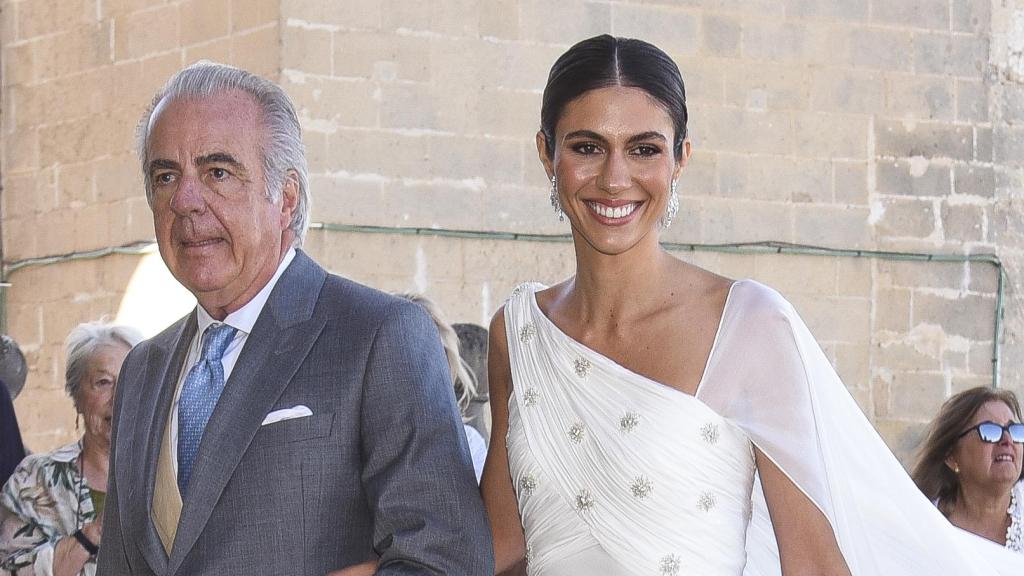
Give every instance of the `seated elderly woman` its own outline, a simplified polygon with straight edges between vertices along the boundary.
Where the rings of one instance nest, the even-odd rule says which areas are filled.
[[[930,427],[913,472],[913,480],[955,526],[1001,544],[1018,552],[1024,552],[1024,485],[1021,481],[1024,434],[1020,405],[1012,391],[978,387],[958,393],[945,402]]]
[[[121,366],[129,350],[143,338],[133,328],[99,323],[85,323],[73,329],[66,340],[66,357],[65,386],[84,425],[84,433],[79,440],[50,452],[26,457],[3,487],[0,497],[4,520],[0,528],[0,570],[18,574],[95,575],[95,558],[102,535],[102,510],[107,482],[114,391]]]

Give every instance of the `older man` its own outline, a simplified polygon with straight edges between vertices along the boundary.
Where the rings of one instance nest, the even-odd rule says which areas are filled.
[[[109,490],[99,562],[99,574],[219,575],[242,574],[316,574],[379,558],[378,574],[492,574],[491,543],[436,329],[419,307],[327,273],[299,249],[308,221],[307,170],[294,106],[278,86],[238,69],[201,62],[178,72],[158,94],[141,124],[139,150],[160,253],[174,277],[195,295],[199,305],[191,314],[133,350],[124,363],[117,396]]]

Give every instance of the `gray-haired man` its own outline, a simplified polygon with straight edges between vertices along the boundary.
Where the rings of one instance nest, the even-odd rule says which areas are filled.
[[[181,71],[159,92],[141,125],[139,149],[160,252],[173,275],[198,298],[199,307],[164,332],[134,349],[125,361],[117,393],[109,486],[98,572],[105,575],[318,574],[379,557],[378,574],[493,574],[491,543],[438,337],[429,317],[416,306],[327,273],[299,249],[309,219],[305,163],[298,120],[290,100],[276,85],[229,66],[200,62]]]

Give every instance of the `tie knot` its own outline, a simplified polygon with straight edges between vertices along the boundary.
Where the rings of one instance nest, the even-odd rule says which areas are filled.
[[[203,337],[201,359],[205,360],[216,361],[221,359],[228,345],[235,335],[236,329],[226,324],[215,324],[209,326],[206,330]]]

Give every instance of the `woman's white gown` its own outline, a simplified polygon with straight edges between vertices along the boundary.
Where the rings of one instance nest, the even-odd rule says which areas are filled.
[[[534,294],[544,286],[526,283],[515,290],[504,308],[513,386],[509,402],[508,457],[526,536],[529,575],[648,575],[753,576],[781,574],[777,548],[754,463],[753,446],[760,448],[822,510],[832,526],[853,575],[1024,575],[1024,558],[951,526],[918,490],[858,408],[792,306],[771,289],[749,279],[732,285],[712,351],[695,397],[636,374],[563,334],[538,308]]]

